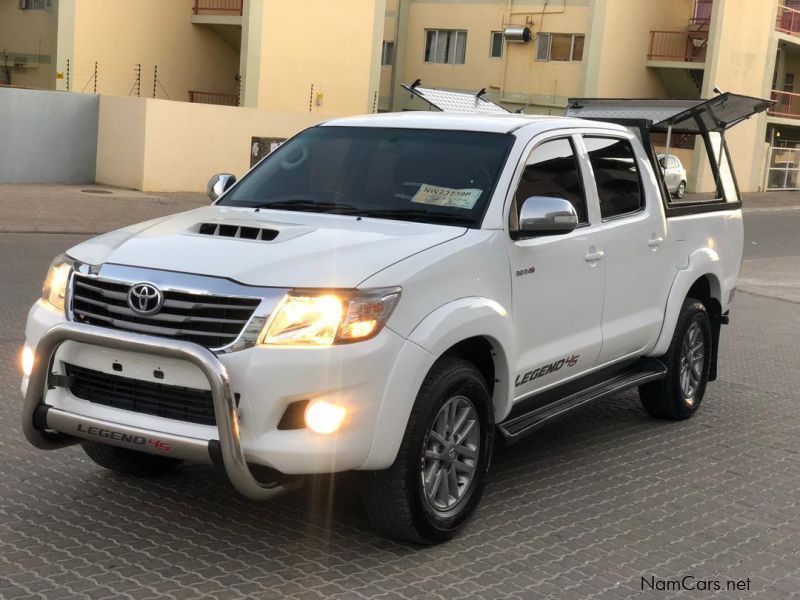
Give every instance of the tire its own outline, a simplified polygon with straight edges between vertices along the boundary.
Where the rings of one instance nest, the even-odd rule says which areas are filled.
[[[673,420],[682,420],[691,417],[701,404],[708,380],[712,354],[715,350],[712,346],[713,340],[711,322],[706,309],[702,302],[688,297],[682,307],[668,352],[661,359],[667,367],[667,374],[665,378],[639,387],[639,394],[643,407],[654,417]],[[691,351],[687,356],[687,346]]]
[[[675,198],[680,199],[684,198],[686,189],[686,183],[685,181],[681,181],[675,193]]]
[[[122,475],[140,477],[148,477],[164,475],[174,470],[182,461],[172,458],[159,456],[95,442],[85,441],[81,443],[83,449],[90,459],[100,466]]]
[[[364,507],[373,527],[387,537],[410,542],[429,545],[443,542],[457,534],[475,510],[484,489],[493,451],[495,425],[491,401],[485,381],[478,370],[470,362],[454,357],[443,357],[431,368],[416,398],[397,457],[389,469],[364,473],[361,489]],[[455,443],[453,431],[446,427],[451,417],[454,422],[462,421],[456,430],[461,436],[461,443]],[[426,474],[428,478],[428,490],[436,491],[432,494],[426,493]],[[455,487],[455,493],[450,493],[450,487]],[[464,473],[471,466],[471,474]],[[437,441],[443,438],[448,444]]]

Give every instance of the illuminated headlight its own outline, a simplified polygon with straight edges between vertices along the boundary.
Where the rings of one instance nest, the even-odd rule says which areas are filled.
[[[47,274],[43,287],[42,298],[52,306],[60,311],[64,312],[66,294],[69,278],[73,270],[77,266],[77,262],[66,255],[61,255],[54,260],[51,265]]]
[[[324,291],[294,290],[285,296],[276,308],[266,324],[260,340],[261,344],[274,345],[329,346],[335,344],[350,343],[370,339],[378,334],[391,314],[400,296],[400,288],[381,288],[361,291]]]
[[[26,343],[24,345],[20,354],[20,365],[24,376],[28,377],[30,376],[34,365],[35,355],[33,348]]]
[[[346,411],[343,407],[324,401],[313,401],[307,408],[305,414],[305,421],[308,428],[317,433],[322,434],[330,434],[339,429],[346,415]]]

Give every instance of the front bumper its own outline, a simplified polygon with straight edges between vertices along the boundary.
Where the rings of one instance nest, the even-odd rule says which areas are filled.
[[[242,443],[237,409],[226,368],[212,352],[196,344],[68,322],[55,325],[46,331],[37,344],[34,366],[27,384],[22,413],[22,430],[30,443],[39,449],[54,449],[77,443],[78,438],[87,438],[114,445],[182,459],[212,461],[217,452],[221,455],[223,466],[233,486],[246,497],[257,500],[267,499],[286,490],[287,486],[276,483],[264,483],[255,478],[247,463]],[[43,403],[56,350],[67,340],[107,348],[181,360],[196,366],[207,379],[212,395],[219,440],[207,440],[154,432],[149,430],[91,418],[52,408]]]

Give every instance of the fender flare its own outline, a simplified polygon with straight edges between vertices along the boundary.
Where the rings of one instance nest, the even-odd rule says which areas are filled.
[[[480,297],[468,297],[453,301],[441,306],[430,313],[412,330],[401,349],[388,380],[373,433],[372,443],[366,462],[359,468],[372,470],[388,468],[394,461],[405,433],[406,425],[419,390],[431,367],[447,350],[460,342],[473,337],[485,337],[492,345],[496,379],[492,401],[497,421],[502,420],[510,410],[510,395],[513,389],[510,384],[513,380],[509,360],[513,331],[510,313],[496,301]]]
[[[691,254],[689,258],[687,267],[678,271],[671,287],[666,305],[664,321],[657,341],[651,355],[658,356],[665,354],[669,348],[683,303],[693,285],[701,278],[705,276],[709,279],[711,295],[722,304],[721,282],[723,277],[719,254],[715,250],[708,248],[702,248]]]

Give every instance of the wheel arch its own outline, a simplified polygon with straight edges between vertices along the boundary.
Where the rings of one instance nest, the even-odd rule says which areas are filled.
[[[703,302],[714,322],[718,322],[722,309],[722,278],[719,265],[719,257],[706,252],[693,256],[687,269],[679,271],[674,281],[667,301],[664,322],[657,342],[651,354],[655,356],[659,356],[667,352],[677,323],[681,308],[686,298],[691,297]]]
[[[423,381],[435,363],[444,356],[458,356],[474,364],[484,377],[489,388],[493,411],[497,422],[504,419],[510,409],[510,395],[513,389],[510,362],[513,334],[510,313],[497,302],[485,298],[471,297],[457,300],[440,307],[426,316],[410,333],[399,356],[388,382],[373,436],[372,446],[362,469],[383,469],[391,465],[400,447],[408,419]]]

